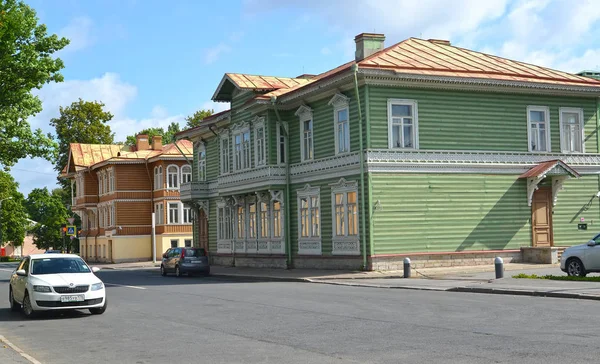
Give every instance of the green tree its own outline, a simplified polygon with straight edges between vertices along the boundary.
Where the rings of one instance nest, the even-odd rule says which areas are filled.
[[[0,163],[6,168],[12,166],[20,159],[27,157],[41,157],[52,159],[55,148],[55,144],[50,135],[44,135],[40,129],[32,130],[26,119],[42,111],[42,101],[31,93],[32,89],[39,89],[46,83],[63,81],[63,76],[58,72],[65,67],[61,59],[52,57],[54,53],[65,47],[70,42],[65,38],[60,38],[56,35],[47,35],[46,25],[38,24],[36,12],[22,1],[16,0],[0,0]]]
[[[70,143],[103,144],[110,144],[114,143],[114,134],[107,123],[111,120],[113,116],[110,112],[104,111],[104,104],[96,101],[91,102],[80,99],[66,107],[60,107],[60,116],[56,118],[51,119],[50,123],[55,129],[59,144],[57,157],[55,161],[55,170],[61,171],[67,163]]]
[[[134,135],[127,136],[125,144],[131,146],[136,146],[136,135],[143,134],[148,135],[150,141],[154,136],[162,136],[162,141],[163,145],[169,144],[175,142],[175,134],[181,131],[180,124],[173,122],[168,126],[166,131],[161,127],[156,127],[144,129]]]
[[[1,203],[0,214],[0,246],[6,242],[10,242],[15,246],[20,246],[23,242],[28,224],[27,215],[24,205],[24,196],[17,191],[18,185],[10,174],[0,171],[0,200],[5,200]]]
[[[214,114],[214,110],[210,109],[210,110],[201,109],[203,110],[196,111],[194,114],[187,117],[185,119],[187,123],[185,128],[192,128],[200,125],[201,121],[205,118]]]
[[[66,223],[69,216],[69,212],[63,202],[59,193],[50,193],[47,188],[39,188],[31,191],[27,199],[26,204],[27,210],[32,219],[37,222],[31,230],[36,246],[41,249],[57,248],[61,248],[69,249],[70,240],[65,239],[62,235],[61,230],[61,225]],[[61,189],[56,190],[61,191]]]

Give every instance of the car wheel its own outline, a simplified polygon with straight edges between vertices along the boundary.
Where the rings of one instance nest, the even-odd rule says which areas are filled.
[[[580,259],[576,258],[572,258],[567,261],[566,265],[567,269],[566,268],[568,276],[575,276],[584,277],[586,276],[586,272],[584,267],[583,264]]]
[[[29,295],[26,291],[23,301],[22,310],[24,315],[29,318],[33,317],[35,314],[35,312],[32,306]]]
[[[178,265],[175,268],[175,274],[177,277],[181,277],[182,275],[182,274]]]
[[[10,307],[11,311],[18,311],[21,309],[21,305],[17,302],[14,300],[12,288],[9,288],[9,297]]]
[[[102,314],[106,311],[107,307],[107,300],[105,297],[104,301],[104,305],[102,307],[96,308],[90,308],[89,310],[92,315],[98,315]]]
[[[166,276],[167,274],[166,270],[162,264],[160,267],[160,272],[162,276]]]

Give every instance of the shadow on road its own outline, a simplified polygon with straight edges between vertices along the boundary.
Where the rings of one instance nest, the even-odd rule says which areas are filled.
[[[31,318],[27,318],[20,312],[14,312],[9,309],[11,308],[0,308],[0,322],[16,322],[21,321],[25,322],[46,321],[72,319],[79,319],[87,317],[92,315],[83,310],[50,311],[37,313],[35,317]]]

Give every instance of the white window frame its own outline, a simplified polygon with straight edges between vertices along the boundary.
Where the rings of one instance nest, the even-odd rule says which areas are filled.
[[[322,225],[320,189],[319,187],[312,187],[308,184],[302,189],[297,191],[298,237],[298,254],[307,255],[322,255]],[[308,202],[308,219],[309,223],[308,230],[308,236],[302,236],[302,207],[301,200],[306,198]],[[315,197],[319,200],[318,215],[318,235],[314,235],[313,232],[314,227],[312,223],[315,207],[312,202]]]
[[[181,175],[181,183],[191,183],[192,181],[192,166],[188,165],[190,164],[184,164],[186,165],[182,165],[180,169]],[[187,172],[184,172],[184,170],[187,170]],[[185,175],[185,179],[184,177]]]
[[[387,106],[388,130],[388,149],[415,150],[419,149],[419,140],[418,117],[418,103],[416,100],[406,99],[388,99]],[[413,111],[413,148],[398,147],[394,146],[393,139],[394,139],[393,132],[393,127],[392,106],[394,105],[411,106]],[[402,134],[404,129],[401,126]]]
[[[97,173],[98,181],[98,195],[101,196],[103,195],[103,172],[101,171]]]
[[[163,225],[164,223],[164,204],[161,202],[155,204],[155,211],[154,209],[155,215],[155,224],[158,225]]]
[[[277,137],[276,141],[277,147],[277,165],[284,165],[288,162],[287,153],[287,135],[281,132],[283,127],[287,131],[287,124],[277,122],[276,125],[277,131],[276,133]],[[281,162],[282,153],[281,149],[282,139],[283,137],[283,154],[284,162]]]
[[[200,182],[206,181],[206,148],[204,144],[205,143],[199,143],[197,146],[198,149],[197,154],[197,177]]]
[[[159,183],[158,180],[158,168],[156,165],[154,168],[154,182],[153,189],[155,190],[159,189],[157,187]]]
[[[252,168],[251,163],[251,149],[250,142],[251,144],[250,128],[245,123],[244,126],[238,126],[236,130],[233,133],[232,138],[233,164],[233,171],[240,171]],[[236,151],[236,138],[238,135],[240,138],[240,150],[239,155]],[[248,134],[248,144],[246,147],[244,139],[245,134]]]
[[[182,211],[182,220],[181,218],[182,224],[192,224],[193,219],[192,214],[192,210],[190,206],[186,206],[186,205],[182,203],[181,209]]]
[[[104,171],[103,174],[103,194],[108,194],[109,190],[108,181],[107,171]]]
[[[179,202],[172,201],[168,201],[167,204],[167,208],[168,224],[171,225],[181,225],[182,216],[180,215],[182,214],[181,203]],[[176,204],[177,208],[177,212],[175,216],[177,217],[177,221],[173,221],[171,213],[171,206]]]
[[[526,110],[527,114],[527,143],[529,152],[542,153],[550,153],[552,149],[551,146],[551,124],[549,107],[545,106],[541,106],[529,105]],[[546,151],[535,150],[535,152],[532,148],[531,141],[531,119],[530,115],[531,111],[540,111],[545,113],[545,117],[546,141]]]
[[[217,202],[217,241],[232,241],[234,236],[234,222],[233,215],[234,211],[233,207],[223,202]],[[226,217],[229,217],[229,221],[227,221]],[[227,222],[229,222],[229,227],[227,227]],[[229,214],[229,216],[226,215]]]
[[[331,185],[331,198],[332,230],[332,255],[360,255],[360,227],[359,223],[358,188],[358,181],[349,182],[342,178],[336,183]],[[348,193],[356,193],[356,217],[355,221],[356,227],[356,235],[349,235],[349,226],[350,216],[348,206]],[[337,235],[337,225],[336,194],[343,194],[344,224],[344,230],[341,235]]]
[[[585,124],[583,119],[584,115],[582,108],[564,107],[560,107],[559,110],[560,141],[561,145],[561,153],[585,153],[585,132],[584,128]],[[570,151],[570,146],[567,146],[563,128],[566,123],[564,122],[563,117],[563,113],[574,113],[578,114],[579,118],[580,137],[581,145],[581,152]]]
[[[231,140],[228,134],[225,134],[220,137],[220,167],[221,176],[227,174],[231,172],[231,161],[230,157],[231,145]],[[224,141],[226,141],[227,145],[224,144]]]
[[[314,147],[315,143],[314,132],[314,122],[312,109],[305,105],[301,105],[295,114],[299,119],[299,134],[300,142],[301,162],[309,161],[314,160]],[[306,152],[305,143],[305,136],[304,125],[306,121],[311,121],[310,142],[310,151],[309,156],[305,156]]]
[[[350,153],[351,149],[350,144],[350,117],[349,98],[346,96],[338,93],[332,97],[332,98],[327,105],[333,106],[334,117],[333,118],[334,124],[335,150],[335,155],[340,155]],[[346,149],[342,151],[339,150],[340,146],[340,142],[338,130],[339,126],[339,112],[345,110],[347,114],[347,119],[345,122],[345,128],[346,132],[343,137],[344,137],[344,142]],[[314,129],[314,123],[313,126]]]
[[[110,211],[110,217],[111,225],[109,226],[116,226],[116,211],[114,203],[109,207]]]
[[[265,123],[263,118],[258,118],[259,121],[254,124],[254,145],[255,163],[255,167],[263,166],[267,164],[267,149],[266,145],[267,137],[267,131]],[[262,129],[262,138],[258,138],[258,133],[259,129]],[[262,153],[262,159],[260,158]]]
[[[114,192],[115,190],[115,172],[114,168],[111,168],[108,173],[109,183],[109,192]]]
[[[170,189],[175,190],[179,189],[180,184],[179,182],[180,170],[178,166],[174,164],[170,164],[172,165],[167,166],[166,170],[167,180],[167,189]],[[176,186],[173,186],[173,181],[170,177],[174,175],[177,180],[175,182]],[[169,171],[172,167],[176,168],[174,173]]]

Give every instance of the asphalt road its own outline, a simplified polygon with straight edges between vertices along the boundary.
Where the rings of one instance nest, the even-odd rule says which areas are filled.
[[[85,312],[43,316],[32,321],[9,311],[7,299],[9,273],[6,266],[0,266],[0,334],[43,363],[213,363],[435,363],[553,363],[598,361],[600,316],[598,302],[581,300],[353,287],[306,283],[244,282],[213,278],[188,278],[162,277],[155,271],[103,271],[98,274],[108,285],[109,308],[103,316],[92,316]]]

